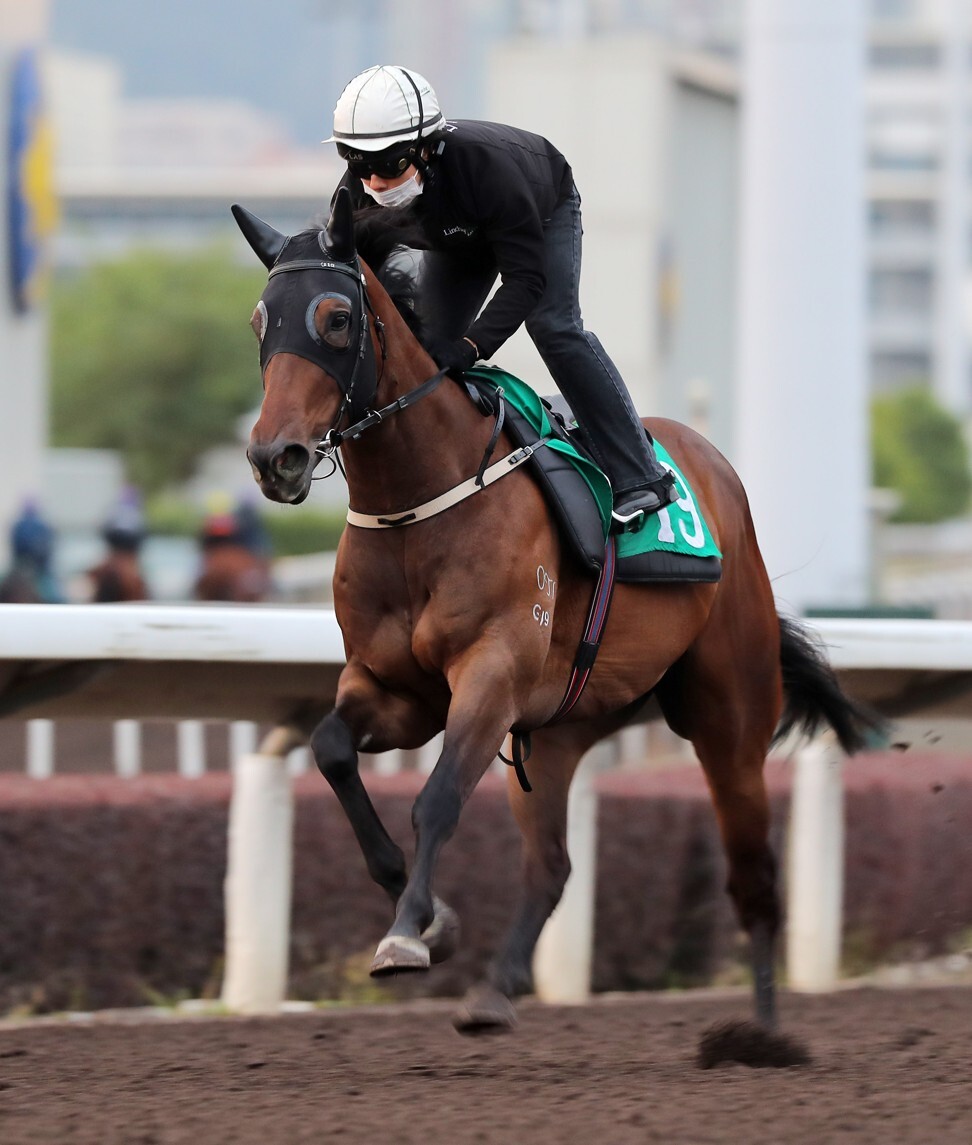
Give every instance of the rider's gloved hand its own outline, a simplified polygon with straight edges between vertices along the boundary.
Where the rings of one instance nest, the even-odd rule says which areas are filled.
[[[459,374],[473,366],[479,355],[476,347],[467,337],[455,340],[442,340],[435,343],[430,347],[430,353],[437,365],[451,374]]]

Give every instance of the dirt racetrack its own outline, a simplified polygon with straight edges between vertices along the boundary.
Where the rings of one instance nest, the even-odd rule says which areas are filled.
[[[855,989],[819,997],[783,995],[783,1028],[806,1043],[814,1059],[807,1067],[756,1070],[733,1063],[702,1072],[693,1060],[702,1033],[712,1022],[749,1016],[745,995],[613,995],[579,1009],[523,1003],[519,1030],[512,1036],[470,1040],[452,1032],[449,1003],[425,1002],[392,1007],[326,1010],[271,1019],[187,1018],[0,1023],[0,1140],[6,1145],[221,1145],[289,1145],[304,1142],[463,1145],[482,1142],[542,1145],[742,1142],[753,1145],[787,1142],[919,1145],[972,1142],[972,988]]]

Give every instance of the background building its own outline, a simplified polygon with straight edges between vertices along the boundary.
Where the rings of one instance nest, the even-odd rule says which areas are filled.
[[[738,116],[735,68],[715,55],[683,50],[652,32],[560,38],[542,42],[523,36],[497,45],[491,53],[487,113],[491,119],[524,123],[553,140],[569,157],[583,201],[585,238],[582,304],[586,325],[596,332],[618,366],[642,412],[662,414],[698,424],[724,449],[730,449],[737,258],[736,244]],[[542,387],[547,373],[523,330],[497,354],[502,363]]]
[[[882,391],[917,382],[929,383],[944,405],[965,418],[972,412],[972,381],[969,357],[970,310],[969,305],[972,187],[969,107],[971,8],[966,0],[884,0],[873,5],[870,33],[867,92],[867,188],[870,229],[869,262],[870,308],[869,350],[872,390]]]

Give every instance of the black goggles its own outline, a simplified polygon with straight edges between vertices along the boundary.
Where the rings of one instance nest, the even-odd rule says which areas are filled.
[[[349,171],[356,177],[366,180],[375,174],[384,179],[391,180],[399,177],[414,163],[415,151],[410,145],[407,149],[396,148],[374,153],[360,152],[339,144],[338,149],[340,155],[347,163]]]

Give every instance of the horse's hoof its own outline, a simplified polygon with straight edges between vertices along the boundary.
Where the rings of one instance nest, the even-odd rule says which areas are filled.
[[[422,971],[428,970],[430,965],[430,953],[428,947],[419,939],[401,936],[386,936],[379,944],[370,968],[370,976],[381,977],[401,972]]]
[[[432,963],[440,963],[451,957],[458,949],[460,934],[460,924],[458,914],[440,899],[433,897],[434,913],[433,921],[421,936],[421,940],[428,948]]]
[[[471,988],[464,997],[453,1019],[453,1025],[458,1032],[468,1035],[476,1035],[492,1033],[505,1033],[514,1029],[517,1023],[516,1012],[511,1000],[491,985],[479,985]]]
[[[705,1031],[700,1042],[697,1058],[698,1067],[706,1070],[725,1063],[738,1063],[754,1068],[785,1068],[807,1065],[812,1061],[809,1051],[800,1041],[758,1023],[731,1020],[714,1024]]]

